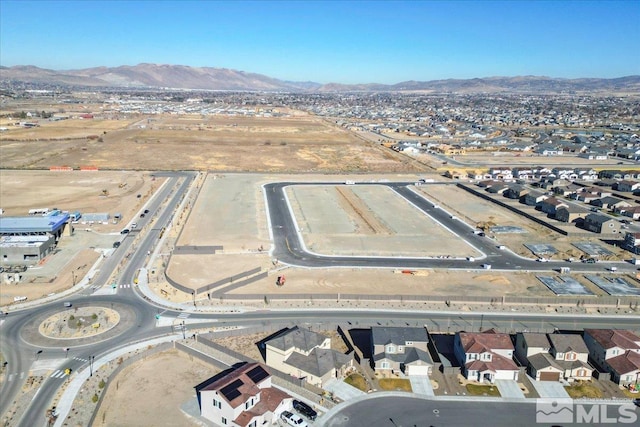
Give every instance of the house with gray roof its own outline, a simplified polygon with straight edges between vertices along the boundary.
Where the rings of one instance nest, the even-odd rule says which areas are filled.
[[[426,375],[432,372],[433,361],[427,347],[429,340],[426,328],[396,327],[371,327],[372,354],[373,366],[376,372],[385,372],[389,373],[402,372],[407,375]]]
[[[591,380],[594,369],[588,363],[588,348],[580,335],[568,334],[518,333],[516,337],[516,355],[521,364],[527,367],[527,373],[533,378],[539,381],[557,381],[564,380],[570,382],[578,380]]]
[[[332,378],[340,378],[353,364],[352,357],[331,349],[329,337],[310,330],[296,326],[265,342],[266,354],[266,365],[299,378],[305,378],[310,384],[320,387]]]
[[[614,219],[604,215],[591,213],[587,215],[584,220],[583,224],[583,228],[590,231],[597,233],[606,234],[612,234],[619,233],[620,229],[619,226],[620,224]]]

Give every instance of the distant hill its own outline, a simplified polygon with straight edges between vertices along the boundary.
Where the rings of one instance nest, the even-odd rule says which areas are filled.
[[[391,91],[395,92],[414,91],[440,93],[490,93],[507,92],[530,93],[562,93],[613,92],[640,93],[640,76],[630,76],[611,79],[589,78],[567,79],[532,76],[437,80],[429,81],[407,81],[391,85],[377,84],[367,84],[347,85],[338,83],[322,84],[311,82],[295,82],[281,80],[259,74],[222,68],[198,67],[141,63],[134,66],[104,67],[59,71],[29,66],[0,67],[0,82],[5,86],[10,82],[70,86],[126,88],[157,88],[207,90],[253,91],[301,91],[338,92],[357,91],[370,92]]]

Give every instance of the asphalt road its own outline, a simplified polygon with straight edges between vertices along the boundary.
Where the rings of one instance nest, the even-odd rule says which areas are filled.
[[[94,279],[92,286],[75,297],[65,299],[77,307],[88,306],[112,307],[123,313],[122,325],[113,333],[101,336],[99,340],[57,344],[39,336],[33,330],[39,320],[64,309],[62,302],[44,304],[27,310],[12,312],[0,326],[0,346],[8,362],[7,375],[15,375],[29,370],[36,359],[52,359],[60,362],[57,369],[69,368],[75,371],[89,367],[91,360],[127,344],[172,333],[171,327],[156,327],[155,315],[161,312],[164,317],[176,317],[183,312],[157,307],[141,297],[131,288],[118,288],[118,293],[113,295],[92,295],[92,288],[106,284],[111,272],[124,258],[127,262],[118,279],[118,284],[132,283],[136,270],[143,266],[150,251],[154,248],[163,227],[167,226],[193,179],[194,174],[177,174],[171,174],[168,182],[148,205],[150,213],[137,221],[144,235],[134,244],[133,234],[126,236],[122,245],[104,265]],[[635,316],[572,316],[511,313],[472,313],[414,312],[383,310],[308,310],[268,311],[228,314],[191,313],[190,320],[203,322],[190,328],[200,327],[269,324],[286,326],[295,324],[313,326],[337,323],[356,328],[374,325],[405,326],[426,326],[431,330],[447,331],[474,330],[498,327],[510,330],[544,330],[549,331],[590,327],[638,329],[640,325]],[[315,266],[349,266],[469,268],[470,262],[461,260],[373,258],[359,257],[324,257],[306,253],[302,250],[283,190],[286,183],[266,185],[267,199],[277,255],[282,261],[298,265]],[[493,243],[488,239],[475,236],[466,224],[448,217],[448,214],[406,188],[407,184],[387,183],[390,187],[484,252],[495,266],[514,267],[520,265],[542,269],[550,267],[520,258],[492,247]],[[27,427],[43,425],[44,413],[64,380],[48,377],[18,424]],[[5,414],[24,381],[4,381],[0,393],[0,413]],[[151,228],[147,225],[156,215],[157,221]],[[69,354],[64,350],[70,346]]]
[[[536,422],[536,409],[535,398],[528,402],[511,402],[484,400],[436,400],[417,397],[413,395],[393,395],[386,394],[372,396],[354,403],[348,402],[333,409],[314,424],[319,427],[448,427],[466,427],[470,426],[491,427],[533,426],[542,427],[555,426],[567,424],[562,418],[565,414],[551,415],[540,423]],[[600,412],[602,407],[596,408],[597,413],[586,425],[596,426],[608,425],[619,420],[634,424],[640,417],[639,410],[630,403],[622,405],[606,405],[604,415]],[[573,412],[572,420],[579,421],[583,419],[579,414],[578,404],[569,408]],[[581,405],[590,414],[592,405]]]
[[[519,271],[544,271],[548,272],[564,267],[569,267],[575,272],[603,272],[609,265],[615,265],[619,271],[634,271],[636,267],[625,263],[601,263],[592,264],[552,261],[544,263],[519,256],[508,250],[499,249],[495,241],[489,238],[475,234],[473,228],[443,209],[437,204],[412,191],[409,187],[414,182],[378,183],[362,183],[356,185],[384,185],[389,187],[436,221],[483,254],[472,261],[459,258],[420,258],[398,257],[334,256],[311,253],[306,250],[296,224],[291,214],[291,210],[285,191],[286,186],[321,185],[338,185],[342,182],[306,183],[279,182],[265,185],[265,190],[275,248],[273,254],[280,262],[291,265],[305,267],[359,267],[382,268],[437,268],[455,270],[483,269],[483,264],[490,264],[492,269]]]

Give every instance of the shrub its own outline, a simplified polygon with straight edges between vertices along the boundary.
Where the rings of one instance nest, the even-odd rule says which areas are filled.
[[[101,380],[98,385],[99,388],[102,389],[106,386],[106,384],[104,380],[105,379],[101,379]]]
[[[93,403],[97,403],[99,399],[98,395],[96,394],[94,394],[91,400],[92,400]]]

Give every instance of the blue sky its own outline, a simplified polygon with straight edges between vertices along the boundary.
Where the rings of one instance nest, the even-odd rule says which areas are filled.
[[[133,65],[143,62],[229,68],[258,73],[285,80],[350,83],[395,83],[403,81],[497,76],[540,75],[555,77],[618,77],[640,73],[640,1],[476,1],[262,1],[256,2],[196,1],[34,1],[0,0],[0,65],[31,65],[59,70],[106,66]]]

